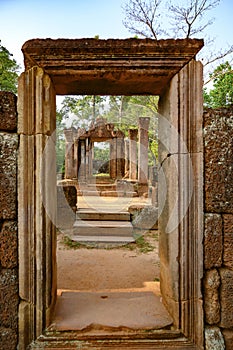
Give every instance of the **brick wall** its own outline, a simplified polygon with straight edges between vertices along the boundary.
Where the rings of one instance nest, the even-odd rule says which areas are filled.
[[[17,253],[18,249],[17,244],[18,240],[17,235],[17,153],[18,145],[17,124],[16,101],[16,96],[11,93],[0,91],[0,195],[0,285],[0,350],[15,350],[18,342],[18,305],[19,301],[18,292],[18,258]]]
[[[215,348],[220,349],[224,349],[224,343],[227,350],[233,349],[233,108],[214,110],[209,109],[204,112],[204,144],[205,160],[204,164],[205,174],[205,220],[204,243],[204,261],[205,273],[203,281],[204,303],[206,331],[206,348],[211,349]]]

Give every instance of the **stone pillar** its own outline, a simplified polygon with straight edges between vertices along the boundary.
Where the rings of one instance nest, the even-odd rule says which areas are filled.
[[[125,164],[125,173],[124,175],[127,179],[129,176],[129,140],[127,139],[125,139],[124,142],[125,143],[124,148]]]
[[[150,120],[150,118],[144,117],[140,117],[139,120],[139,139],[138,160],[138,179],[139,183],[143,184],[147,184],[148,182],[148,131]]]
[[[124,139],[123,137],[119,137],[115,140],[117,140],[117,178],[120,179],[123,177],[124,167]]]
[[[91,141],[90,140],[89,147],[89,176],[91,177],[93,174],[93,156],[94,146],[93,148],[94,143]]]
[[[117,175],[117,139],[115,138],[113,138],[110,143],[110,176],[112,179],[116,179]]]
[[[67,179],[71,179],[75,177],[74,162],[74,132],[73,128],[69,128],[71,129],[66,129],[64,130],[64,134],[66,139],[65,152],[65,178]]]
[[[158,221],[160,236],[159,240],[160,260],[160,286],[163,297],[163,302],[167,307],[173,319],[175,325],[180,325],[186,338],[195,339],[196,348],[203,347],[203,325],[202,285],[203,269],[203,155],[203,147],[202,136],[203,130],[202,63],[192,60],[173,77],[166,91],[160,96],[159,105],[159,158],[158,181],[158,204],[162,211]],[[179,284],[180,288],[176,288]]]
[[[89,140],[90,139],[86,138],[85,147],[85,178],[88,179],[89,177]]]
[[[129,178],[132,180],[136,180],[137,178],[137,140],[138,130],[136,129],[129,129],[129,157],[130,161],[129,168]]]
[[[56,301],[57,292],[56,287],[56,210],[57,205],[56,186],[56,161],[55,142],[56,116],[56,93],[50,78],[40,67],[34,67],[21,74],[19,81],[18,96],[18,130],[20,137],[20,143],[18,159],[18,214],[19,236],[19,294],[20,298],[19,315],[19,349],[25,349],[34,340],[50,325]]]
[[[79,143],[78,139],[75,139],[74,142],[74,161],[73,165],[74,173],[74,178],[78,178],[78,168],[79,164],[78,157],[78,151]]]
[[[85,140],[80,140],[81,156],[81,158],[79,170],[79,174],[78,179],[82,181],[84,181],[86,177],[85,174],[86,176],[86,167],[85,163],[86,159],[85,152]]]

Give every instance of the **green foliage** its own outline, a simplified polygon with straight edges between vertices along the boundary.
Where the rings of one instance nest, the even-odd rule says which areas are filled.
[[[225,107],[229,106],[233,104],[233,70],[229,62],[224,62],[226,63],[221,64],[215,69],[213,73],[210,74],[210,79],[213,80],[213,87],[208,93],[206,89],[204,89],[204,105],[208,107],[216,108],[221,107]]]
[[[92,95],[83,95],[75,97],[66,96],[62,103],[62,107],[60,112],[63,114],[63,119],[68,119],[72,113],[74,117],[73,126],[87,128],[90,124],[93,121],[100,115],[102,114],[102,110],[104,106],[105,97]]]
[[[1,45],[1,40],[0,42],[0,91],[9,91],[15,93],[17,93],[17,85],[19,65],[17,64],[15,60],[11,57],[12,55],[6,48]]]
[[[110,153],[109,147],[109,143],[105,142],[95,142],[94,145],[94,159],[99,160],[101,160],[105,162],[109,161]]]

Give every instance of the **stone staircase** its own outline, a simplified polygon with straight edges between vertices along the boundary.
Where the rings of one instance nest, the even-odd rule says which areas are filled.
[[[111,183],[94,183],[96,184],[88,183],[79,183],[77,194],[79,196],[96,196],[117,197],[137,197],[138,193],[135,191],[133,186],[130,182],[122,181],[123,182]]]
[[[130,243],[135,241],[133,234],[133,227],[130,221],[130,213],[126,211],[114,212],[109,210],[99,211],[94,209],[86,208],[81,208],[76,213],[76,219],[73,228],[72,240],[85,244],[91,243],[96,244],[125,244]]]

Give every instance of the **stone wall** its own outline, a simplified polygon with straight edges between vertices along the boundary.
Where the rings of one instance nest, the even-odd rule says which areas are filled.
[[[205,158],[204,166],[205,172],[205,220],[204,243],[204,261],[205,273],[203,281],[205,319],[206,327],[206,349],[224,349],[224,342],[227,350],[233,349],[233,108],[214,110],[209,109],[204,112],[204,136]]]
[[[18,342],[18,306],[19,302],[18,291],[18,249],[17,226],[17,152],[18,146],[17,123],[16,100],[16,96],[11,93],[0,91],[0,194],[1,192],[0,201],[0,349],[5,350],[15,350]]]

